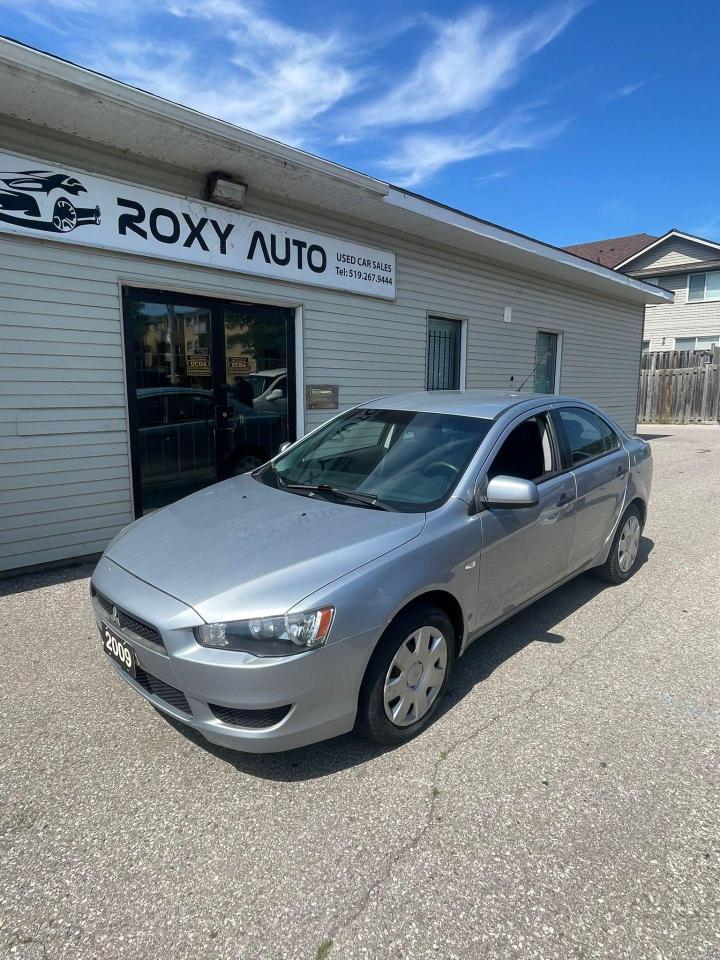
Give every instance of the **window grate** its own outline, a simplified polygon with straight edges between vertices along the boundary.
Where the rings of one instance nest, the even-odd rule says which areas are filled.
[[[450,321],[431,318],[429,322],[427,350],[427,390],[460,390],[460,338],[461,324],[457,321]]]

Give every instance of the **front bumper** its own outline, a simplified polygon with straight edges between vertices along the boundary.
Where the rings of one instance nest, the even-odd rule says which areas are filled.
[[[107,558],[101,559],[92,577],[92,589],[122,611],[157,629],[162,644],[156,643],[129,628],[118,627],[95,596],[92,604],[97,621],[104,620],[133,646],[141,672],[137,682],[113,663],[116,672],[157,708],[199,731],[208,741],[232,749],[258,753],[292,749],[348,732],[354,725],[360,684],[379,631],[368,632],[309,652],[285,658],[259,658],[243,653],[208,649],[196,643],[192,628],[204,622],[195,610],[134,576]],[[252,727],[225,722],[229,711],[253,712]],[[270,725],[256,726],[266,720]]]

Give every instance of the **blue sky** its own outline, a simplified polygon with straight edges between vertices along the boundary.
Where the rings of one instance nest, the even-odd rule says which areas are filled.
[[[495,222],[560,245],[643,231],[660,234],[673,227],[720,240],[720,197],[717,186],[717,97],[720,75],[717,47],[720,7],[716,0],[605,0],[546,3],[506,0],[483,3],[428,2],[420,5],[392,0],[334,3],[323,0],[104,0],[0,0],[0,33],[209,113],[390,181]]]

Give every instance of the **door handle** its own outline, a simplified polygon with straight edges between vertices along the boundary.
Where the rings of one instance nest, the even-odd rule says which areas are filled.
[[[570,503],[575,499],[572,495],[567,493],[563,493],[560,497],[556,504],[557,507],[561,507]]]
[[[619,465],[617,469],[617,471],[616,475],[618,478],[624,476],[627,472],[627,468],[621,465]]]

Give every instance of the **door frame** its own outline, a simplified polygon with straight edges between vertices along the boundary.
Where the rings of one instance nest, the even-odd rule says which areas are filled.
[[[172,300],[190,306],[206,307],[210,311],[211,323],[211,370],[210,385],[217,402],[227,366],[223,312],[225,305],[238,304],[278,307],[289,311],[286,329],[286,350],[288,385],[287,394],[288,405],[287,418],[288,437],[292,443],[298,437],[298,373],[297,358],[298,348],[297,336],[298,319],[302,321],[301,308],[282,304],[207,294],[196,294],[164,287],[137,286],[131,283],[121,283],[121,309],[130,456],[133,512],[135,520],[143,515],[142,490],[139,449],[137,387],[135,375],[134,337],[130,325],[130,305],[133,300],[160,303]],[[215,453],[216,459],[216,483],[224,478],[221,474],[220,441],[216,433]]]
[[[555,367],[553,381],[553,388],[551,393],[547,394],[548,396],[559,395],[561,391],[562,361],[564,331],[559,329],[546,326],[536,328],[535,349],[535,361],[537,364],[537,335],[543,333],[557,336],[556,346]]]

